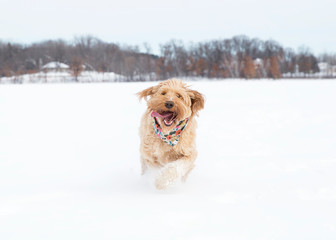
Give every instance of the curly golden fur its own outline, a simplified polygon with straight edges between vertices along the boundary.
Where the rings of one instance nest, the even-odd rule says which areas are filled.
[[[140,99],[144,98],[147,102],[147,109],[142,118],[140,128],[140,133],[141,143],[140,148],[141,158],[142,174],[144,174],[148,166],[152,167],[161,168],[160,174],[156,178],[155,183],[156,189],[165,189],[179,179],[185,180],[189,173],[193,168],[197,153],[195,143],[195,139],[196,121],[194,117],[198,115],[198,111],[204,108],[204,98],[202,94],[194,90],[189,89],[187,85],[180,80],[176,79],[171,79],[162,82],[155,86],[146,89],[138,93]],[[171,125],[167,125],[163,119],[157,118],[157,120],[162,129],[163,133],[168,133],[182,120],[189,118],[188,125],[181,134],[179,142],[173,147],[161,140],[155,133],[153,126],[153,119],[150,114],[153,112],[163,112],[168,111],[174,112],[175,119]],[[174,105],[168,109],[166,103],[171,101]]]

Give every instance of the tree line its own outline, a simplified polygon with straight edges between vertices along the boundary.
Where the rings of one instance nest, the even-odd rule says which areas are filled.
[[[160,46],[160,54],[156,55],[151,53],[151,49],[148,44],[144,44],[141,52],[139,46],[124,46],[114,43],[108,43],[91,36],[76,37],[72,42],[61,40],[51,40],[27,45],[0,41],[0,77],[20,75],[27,73],[34,73],[42,70],[42,66],[48,62],[55,61],[68,64],[78,75],[82,69],[78,66],[85,66],[86,70],[102,72],[114,72],[123,76],[129,81],[166,79],[172,77],[196,77],[219,78],[281,78],[285,72],[287,77],[298,72],[308,74],[319,72],[318,62],[323,61],[336,66],[336,54],[324,54],[317,57],[306,47],[301,47],[297,52],[290,48],[285,48],[275,41],[271,40],[264,41],[256,38],[250,38],[246,36],[236,36],[229,39],[215,40],[196,43],[185,44],[181,41],[172,40]]]

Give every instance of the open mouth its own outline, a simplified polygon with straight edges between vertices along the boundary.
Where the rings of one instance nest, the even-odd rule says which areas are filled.
[[[165,111],[158,113],[160,112],[153,111],[151,114],[151,116],[156,118],[157,120],[159,119],[161,124],[163,122],[165,126],[169,127],[170,126],[173,124],[176,119],[177,115],[175,112],[169,111]]]

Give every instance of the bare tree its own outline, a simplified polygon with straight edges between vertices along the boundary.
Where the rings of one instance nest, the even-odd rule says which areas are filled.
[[[84,68],[83,63],[83,62],[80,57],[74,57],[71,62],[70,66],[71,74],[75,77],[75,81],[78,82],[78,76],[80,75]]]

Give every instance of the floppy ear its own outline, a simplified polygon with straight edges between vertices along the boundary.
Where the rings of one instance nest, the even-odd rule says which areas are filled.
[[[137,93],[137,95],[139,98],[140,101],[143,97],[146,101],[147,99],[147,97],[153,95],[155,93],[154,88],[155,87],[150,87],[142,91]]]
[[[194,115],[198,116],[198,111],[204,108],[204,98],[202,94],[194,90],[190,90],[191,105],[192,115],[193,117]]]

